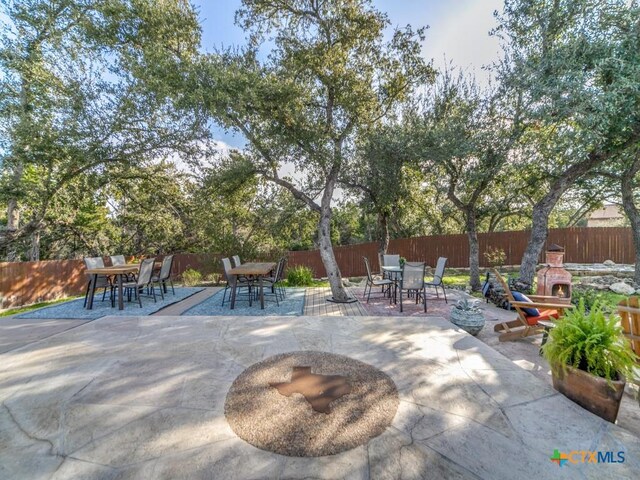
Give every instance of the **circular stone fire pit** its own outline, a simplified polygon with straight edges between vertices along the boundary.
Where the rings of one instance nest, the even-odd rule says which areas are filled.
[[[396,386],[389,376],[372,366],[345,356],[322,352],[307,351],[286,353],[270,357],[246,369],[233,383],[227,395],[225,405],[225,415],[232,429],[240,438],[261,449],[288,456],[312,457],[336,454],[367,443],[370,439],[379,435],[391,424],[397,410],[399,401]]]

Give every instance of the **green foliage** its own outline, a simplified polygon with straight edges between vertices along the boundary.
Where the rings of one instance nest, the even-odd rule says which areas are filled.
[[[619,302],[627,297],[624,295],[617,294],[608,290],[598,290],[590,288],[581,288],[578,286],[573,288],[571,300],[572,304],[577,306],[583,303],[586,310],[590,311],[594,306],[598,306],[603,312],[608,314],[613,313],[617,310],[617,306]]]
[[[629,341],[623,336],[619,320],[615,315],[605,315],[597,301],[588,312],[582,300],[576,308],[566,310],[563,316],[556,322],[556,326],[549,332],[549,340],[543,347],[544,356],[555,371],[571,366],[608,380],[618,380],[620,375],[627,378],[633,378],[633,370],[637,359],[631,348]]]
[[[222,278],[222,274],[218,273],[210,273],[205,276],[205,281],[218,285],[221,283]]]
[[[24,1],[10,0],[0,5],[0,146],[0,205],[13,207],[9,236],[0,235],[0,256],[5,247],[7,256],[20,259],[26,238],[64,237],[61,231],[73,231],[73,239],[94,251],[102,248],[99,242],[91,240],[92,230],[105,221],[106,197],[92,194],[103,188],[111,193],[112,181],[126,172],[126,166],[149,167],[170,155],[186,154],[195,152],[194,141],[207,136],[208,130],[193,111],[184,111],[172,96],[179,90],[177,83],[184,73],[183,61],[195,54],[199,38],[199,29],[195,13],[188,3],[178,0],[155,2],[148,0],[121,0],[90,2],[63,0],[54,3],[43,0]],[[78,216],[67,204],[74,194],[95,205],[81,204]]]
[[[488,247],[484,254],[485,260],[490,267],[498,267],[504,265],[506,258],[506,254],[504,250],[500,248],[494,247]]]
[[[194,286],[199,285],[202,281],[203,276],[201,272],[191,268],[187,268],[182,275],[182,281],[185,286]]]
[[[313,273],[310,268],[305,266],[301,265],[294,267],[287,270],[286,278],[288,286],[312,286],[313,282]]]
[[[463,288],[469,285],[470,281],[470,276],[467,274],[450,274],[446,273],[442,281],[444,285],[448,287],[452,287]]]

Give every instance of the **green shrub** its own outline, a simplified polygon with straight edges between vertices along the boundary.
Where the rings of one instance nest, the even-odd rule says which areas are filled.
[[[287,284],[290,286],[309,286],[313,285],[313,277],[312,270],[308,267],[301,265],[294,267],[287,270]]]
[[[222,276],[220,273],[211,273],[205,276],[205,281],[213,283],[217,285],[221,282]]]
[[[187,268],[182,275],[182,280],[185,286],[194,286],[199,284],[202,280],[202,274],[196,270],[191,268]]]
[[[485,260],[487,264],[491,267],[498,267],[504,265],[506,258],[506,254],[504,250],[500,248],[496,247],[489,247],[484,253]]]
[[[549,340],[543,347],[544,356],[555,371],[571,366],[608,380],[618,380],[620,374],[629,379],[633,378],[633,369],[635,365],[636,359],[629,342],[623,335],[618,319],[615,315],[606,316],[597,300],[590,310],[586,310],[584,300],[581,300],[577,308],[566,310],[563,316],[556,322],[556,326],[549,332]]]
[[[596,303],[601,309],[604,313],[614,313],[617,309],[617,303],[627,297],[604,290],[598,290],[591,288],[573,288],[571,302],[575,305],[579,305],[583,300],[586,310],[591,310]]]

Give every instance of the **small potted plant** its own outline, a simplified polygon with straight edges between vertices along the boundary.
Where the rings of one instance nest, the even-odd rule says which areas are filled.
[[[617,317],[613,314],[605,315],[599,302],[596,302],[588,312],[582,299],[576,309],[566,310],[549,334],[549,340],[542,348],[544,356],[551,366],[554,388],[584,408],[610,422],[615,422],[624,390],[626,378],[633,378],[633,369],[637,360],[628,340],[622,335],[622,330]]]
[[[450,321],[470,334],[475,336],[481,331],[485,324],[485,318],[481,310],[477,304],[477,300],[471,301],[465,298],[466,299],[459,300],[452,308],[450,317]]]

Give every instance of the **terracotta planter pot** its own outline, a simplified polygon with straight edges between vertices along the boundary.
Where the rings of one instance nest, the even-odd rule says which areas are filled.
[[[485,324],[485,320],[484,315],[480,312],[475,312],[465,311],[455,308],[451,308],[450,321],[470,334],[475,336],[481,331]]]
[[[557,374],[552,371],[553,387],[558,391],[584,408],[606,420],[613,423],[615,422],[618,412],[626,381],[613,381],[611,386],[605,379],[593,375],[586,372],[569,366],[566,373],[560,369]]]

